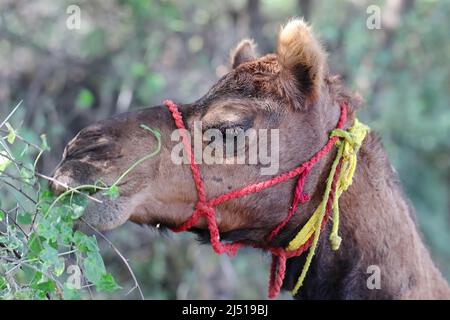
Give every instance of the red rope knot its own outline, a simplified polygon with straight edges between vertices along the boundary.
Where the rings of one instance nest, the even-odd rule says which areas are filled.
[[[202,202],[198,202],[196,206],[196,210],[197,210],[208,216],[213,215],[214,215],[215,211],[213,207],[210,205],[206,203]]]
[[[310,195],[306,193],[303,192],[300,194],[299,201],[301,204],[308,202],[310,199]]]

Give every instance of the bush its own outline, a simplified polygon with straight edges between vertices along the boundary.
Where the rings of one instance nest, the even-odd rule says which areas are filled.
[[[72,188],[65,186],[67,191],[57,196],[47,189],[48,180],[59,183],[52,178],[40,173],[36,168],[42,154],[49,150],[45,136],[41,134],[39,143],[26,139],[8,122],[16,110],[20,107],[20,102],[0,125],[0,130],[4,135],[0,140],[0,187],[2,191],[0,199],[0,299],[78,299],[89,296],[94,288],[98,292],[110,292],[120,288],[111,274],[107,272],[95,236],[89,236],[73,229],[75,219],[81,219],[88,201],[100,201],[88,194],[93,191],[100,192],[115,199],[119,195],[117,185],[135,166],[159,152],[159,147],[153,152],[138,161],[119,177],[113,185],[109,186],[99,182],[94,185],[88,185]],[[138,289],[142,298],[142,293],[134,275],[125,258],[104,235],[90,225],[94,232],[107,241],[127,266],[135,282],[133,289]],[[155,135],[159,141],[159,133],[141,124],[141,126]]]

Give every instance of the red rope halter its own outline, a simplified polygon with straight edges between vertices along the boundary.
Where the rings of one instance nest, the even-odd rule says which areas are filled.
[[[207,200],[204,184],[198,165],[195,163],[190,141],[187,137],[184,122],[176,104],[169,100],[165,100],[164,104],[170,110],[176,125],[180,132],[180,136],[187,156],[190,162],[190,166],[197,191],[198,199],[195,209],[191,217],[181,225],[172,229],[175,233],[185,231],[196,225],[201,216],[205,217],[210,234],[210,243],[217,254],[225,253],[234,256],[239,248],[245,245],[241,243],[220,243],[219,230],[215,218],[215,211],[214,207],[224,202],[258,192],[298,176],[292,204],[285,219],[272,230],[268,237],[269,242],[275,237],[289,221],[295,212],[299,204],[307,202],[310,197],[302,191],[308,174],[316,163],[329,152],[339,138],[337,136],[331,137],[328,141],[312,158],[295,169],[258,183],[248,185],[244,187]],[[300,255],[311,246],[313,235],[303,246],[294,251],[288,251],[282,247],[259,247],[272,252],[272,261],[269,282],[269,298],[275,298],[280,291],[285,275],[287,258],[295,257]],[[327,222],[333,201],[337,178],[339,174],[341,163],[339,163],[333,179],[332,187],[326,207],[326,214],[322,224],[322,229]],[[340,103],[340,117],[335,129],[342,129],[347,119],[347,103]]]

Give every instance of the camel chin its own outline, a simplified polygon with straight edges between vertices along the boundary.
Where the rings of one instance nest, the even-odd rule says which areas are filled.
[[[116,199],[112,199],[108,196],[102,195],[99,193],[94,195],[101,203],[90,200],[88,205],[82,217],[75,222],[74,227],[76,229],[86,233],[91,233],[96,230],[101,231],[108,231],[117,228],[127,222],[131,214],[129,210],[126,209],[128,205],[128,198],[124,197],[120,197]]]

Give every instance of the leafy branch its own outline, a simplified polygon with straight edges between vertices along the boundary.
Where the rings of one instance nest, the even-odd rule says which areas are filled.
[[[21,103],[19,103],[0,124],[0,147],[0,228],[0,299],[79,299],[90,295],[92,287],[98,292],[110,292],[120,289],[113,276],[106,270],[95,235],[89,236],[73,229],[74,222],[79,219],[83,221],[82,216],[90,201],[101,203],[92,192],[101,192],[115,200],[119,195],[119,184],[130,172],[143,162],[160,153],[161,141],[159,132],[144,125],[140,127],[153,134],[157,141],[156,149],[135,162],[109,186],[102,183],[72,187],[37,171],[37,165],[42,155],[50,149],[44,135],[40,136],[40,145],[21,136],[10,122]],[[145,298],[135,275],[126,258],[111,241],[92,225],[84,221],[95,233],[113,249],[127,268],[134,282],[134,286],[126,294],[137,290],[141,299]],[[62,186],[65,191],[56,196],[46,188],[48,181]]]

